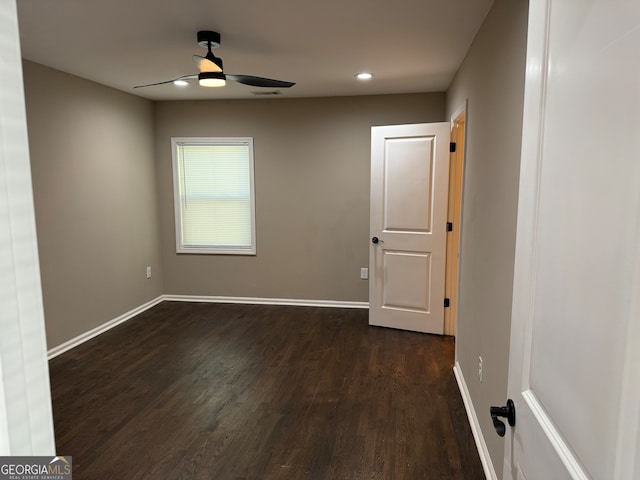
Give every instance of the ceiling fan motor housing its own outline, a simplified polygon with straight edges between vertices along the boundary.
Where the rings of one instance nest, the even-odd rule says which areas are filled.
[[[219,48],[221,40],[221,36],[218,32],[210,31],[197,31],[197,40],[199,45],[207,49],[210,43],[211,48]]]

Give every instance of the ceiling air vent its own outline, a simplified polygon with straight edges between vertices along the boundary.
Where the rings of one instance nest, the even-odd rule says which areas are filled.
[[[272,90],[270,91],[254,91],[250,92],[254,95],[259,96],[270,96],[281,95],[281,92],[278,90]]]

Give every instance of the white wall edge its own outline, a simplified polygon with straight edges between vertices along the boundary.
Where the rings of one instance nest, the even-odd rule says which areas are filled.
[[[164,297],[162,295],[123,314],[93,329],[67,341],[47,351],[48,357],[48,361],[71,349],[105,332],[145,311],[162,302]]]
[[[463,376],[459,362],[456,361],[453,370],[460,391],[476,445],[486,478],[492,480],[498,480],[486,443],[484,439],[475,409],[472,402],[470,394]]]
[[[214,303],[254,304],[273,305],[300,306],[325,307],[332,308],[346,308],[369,309],[369,302],[344,301],[324,300],[298,299],[266,298],[252,297],[205,296],[181,295],[173,295],[169,294],[162,296],[163,301],[195,302]]]
[[[458,105],[451,115],[450,118],[450,123],[452,126],[454,122],[457,117],[462,113],[467,111],[468,107],[468,98],[466,98],[462,103]],[[466,128],[465,130],[465,144],[466,142]]]

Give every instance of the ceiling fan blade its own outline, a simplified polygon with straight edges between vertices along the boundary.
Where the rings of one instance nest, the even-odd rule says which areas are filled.
[[[295,85],[295,83],[260,77],[248,75],[240,75],[226,74],[227,79],[235,81],[239,83],[247,85],[256,87],[275,88],[289,88]]]
[[[171,83],[178,80],[188,80],[198,78],[198,75],[186,75],[177,78],[165,81],[154,83],[142,85],[135,86],[132,88],[141,88],[160,85]]]
[[[212,55],[207,54],[207,56],[193,55],[192,58],[198,67],[199,73],[210,72],[222,72],[221,64],[222,66],[222,60]],[[218,62],[214,61],[218,59]]]

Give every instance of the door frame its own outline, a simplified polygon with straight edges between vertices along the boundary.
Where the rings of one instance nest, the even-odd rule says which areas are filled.
[[[449,184],[447,214],[447,222],[453,223],[453,231],[447,233],[445,277],[445,298],[449,298],[450,302],[449,308],[445,308],[444,319],[444,335],[456,336],[457,330],[457,311],[459,295],[460,250],[462,226],[462,218],[465,162],[466,158],[467,112],[468,100],[465,100],[464,104],[454,111],[450,119],[451,129],[451,142],[456,142],[456,152],[451,153],[449,168]]]
[[[45,328],[38,254],[27,131],[27,127],[17,11],[15,1],[0,2],[0,24],[3,30],[3,43],[0,47],[0,54],[3,64],[0,78],[7,91],[0,97],[0,197],[8,201],[0,210],[0,235],[3,248],[0,257],[0,283],[5,288],[0,323],[3,335],[0,341],[0,456],[55,455],[55,442],[46,347]]]

